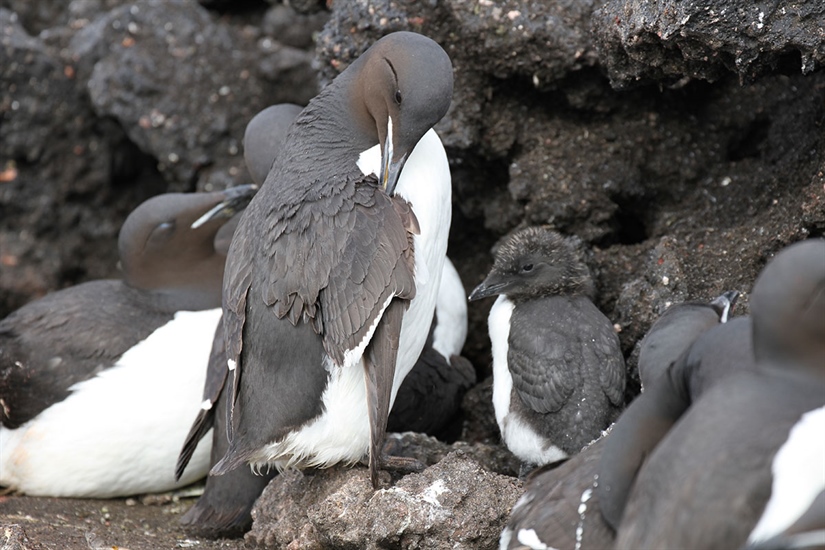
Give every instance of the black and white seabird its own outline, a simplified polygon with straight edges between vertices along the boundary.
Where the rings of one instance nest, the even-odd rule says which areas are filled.
[[[25,305],[0,322],[0,484],[31,495],[102,498],[168,490],[194,481],[208,472],[208,445],[194,453],[190,471],[177,483],[172,470],[180,443],[188,428],[187,416],[199,402],[211,340],[220,316],[221,285],[225,256],[215,250],[215,236],[227,220],[226,214],[244,206],[256,189],[252,185],[220,192],[162,195],[149,199],[130,214],[120,231],[119,250],[124,280],[96,280],[58,291]]]
[[[639,367],[645,389],[627,408],[611,430],[611,436],[605,445],[600,472],[600,484],[597,491],[603,516],[614,530],[618,527],[636,475],[647,457],[694,402],[710,388],[731,375],[756,368],[752,348],[750,316],[737,317],[723,322],[738,293],[729,291],[710,303],[713,313],[706,311],[704,318],[697,316],[687,317],[688,311],[682,310],[681,318],[665,314],[654,326],[642,344]],[[710,316],[719,315],[720,323],[691,337],[689,346],[683,346],[685,330],[698,331]],[[681,347],[685,348],[675,361],[657,354],[668,346],[673,346],[675,352]]]
[[[625,382],[625,366],[618,339],[611,322],[592,304],[593,285],[588,268],[578,256],[574,242],[547,228],[531,227],[516,233],[498,248],[490,275],[470,294],[470,300],[499,295],[489,314],[488,323],[493,355],[493,404],[503,439],[509,449],[526,464],[543,465],[564,459],[578,452],[598,437],[617,415],[623,402]]]
[[[595,550],[612,547],[615,533],[602,516],[598,494],[600,465],[605,442],[614,436],[612,430],[558,467],[548,466],[533,472],[527,482],[524,494],[515,505],[500,541],[502,550],[514,550],[525,547],[554,548],[561,550]],[[728,292],[709,302],[690,302],[673,305],[656,321],[640,343],[639,370],[643,386],[649,385],[683,354],[702,333],[727,321],[730,309],[738,293]]]
[[[464,394],[476,381],[475,371],[471,363],[460,354],[467,336],[467,307],[465,291],[459,275],[449,258],[445,258],[436,304],[436,313],[431,331],[420,357],[400,387],[389,417],[388,431],[412,431],[426,433],[433,436],[449,438]],[[263,183],[281,147],[289,127],[303,108],[293,104],[279,104],[267,107],[250,120],[244,135],[244,157],[253,181],[259,184]]]
[[[617,534],[616,548],[733,548],[773,537],[798,520],[825,488],[825,355],[825,240],[811,239],[785,248],[768,264],[757,279],[750,298],[754,368],[723,378],[707,390],[673,426],[641,467],[631,491]]]
[[[467,309],[464,288],[458,273],[449,258],[445,258],[436,305],[436,314],[431,331],[420,357],[402,384],[389,417],[388,431],[418,431],[441,437],[451,437],[463,395],[475,381],[475,369],[460,353],[467,335]],[[180,521],[188,530],[211,536],[224,536],[244,532],[251,524],[251,508],[268,482],[277,472],[272,469],[257,473],[245,468],[239,468],[220,476],[209,476],[202,496]],[[216,429],[212,431],[212,465],[226,453],[228,445],[223,415],[213,416],[226,407],[224,388],[228,372],[226,366],[222,327],[219,327],[206,379],[203,407],[195,421],[179,458],[176,475],[180,476],[198,442],[214,424]],[[246,128],[243,142],[245,163],[254,183],[262,185],[276,157],[280,152],[289,129],[303,108],[294,104],[277,104],[264,109],[252,118]]]
[[[449,168],[441,142],[431,127],[445,115],[452,96],[452,68],[448,55],[433,41],[416,33],[400,32],[383,37],[314,98],[297,118],[261,190],[244,213],[229,251],[224,286],[224,328],[232,380],[230,446],[226,455],[211,471],[222,474],[248,462],[256,468],[322,467],[357,461],[369,453],[371,479],[375,487],[389,409],[403,379],[418,358],[430,328],[445,255],[451,214]]]
[[[267,484],[277,472],[273,470],[255,472],[245,468],[239,468],[220,476],[208,476],[203,493],[192,507],[179,520],[187,531],[210,537],[239,536],[252,525],[251,509]],[[201,439],[211,432],[210,468],[224,456],[228,448],[226,418],[227,394],[224,390],[228,379],[223,323],[219,322],[213,341],[213,347],[209,358],[201,406],[182,447],[175,470],[176,479],[182,477]],[[253,182],[259,186],[263,184],[276,156],[281,149],[289,128],[303,108],[297,105],[284,103],[271,106],[256,114],[247,125],[243,139],[244,159]]]

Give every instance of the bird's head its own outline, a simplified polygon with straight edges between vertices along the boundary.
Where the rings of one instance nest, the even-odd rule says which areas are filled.
[[[575,240],[562,237],[559,233],[543,227],[529,227],[512,235],[496,251],[494,264],[486,279],[471,293],[469,300],[476,300],[490,296],[502,294],[514,299],[526,299],[551,295],[583,295],[592,296],[593,285],[588,268],[579,257]]]

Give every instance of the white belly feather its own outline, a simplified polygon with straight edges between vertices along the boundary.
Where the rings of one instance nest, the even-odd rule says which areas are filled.
[[[215,330],[221,315],[220,309],[197,312],[178,312],[172,320],[123,355],[117,364],[90,379],[74,385],[70,395],[15,430],[0,428],[0,483],[31,495],[46,496],[106,498],[169,490],[193,482],[208,472],[211,438],[209,433],[201,442],[180,482],[174,482],[174,471],[178,453],[201,403],[207,363]]]

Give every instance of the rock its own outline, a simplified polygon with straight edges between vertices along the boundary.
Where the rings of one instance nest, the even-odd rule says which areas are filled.
[[[732,72],[744,81],[777,71],[808,74],[825,64],[825,41],[822,36],[825,25],[825,4],[817,2],[760,1],[744,4],[730,0],[666,0],[653,3],[642,0],[609,0],[598,9],[593,18],[594,32],[598,39],[600,61],[605,67],[614,86],[623,87],[653,81],[679,85],[692,78],[715,81]]]
[[[489,443],[500,442],[500,434],[492,402],[492,390],[493,378],[491,374],[466,393],[461,407],[465,412],[466,419],[460,440],[470,442],[485,442]],[[488,349],[490,344],[488,339]]]
[[[364,467],[336,468],[304,474],[293,472],[276,477],[266,489],[253,510],[254,525],[246,540],[263,547],[287,547],[295,549],[336,548],[496,548],[498,539],[513,504],[521,493],[521,484],[516,478],[494,474],[475,459],[476,449],[466,447],[451,451],[419,474],[408,474],[387,488],[373,491]],[[431,441],[424,445],[447,447],[433,438],[419,437]],[[407,445],[414,445],[417,436],[403,434],[414,439]],[[427,451],[419,450],[431,458],[437,456]],[[389,474],[383,472],[384,481],[389,481]]]
[[[276,4],[285,1],[293,9],[298,13],[303,14],[312,14],[321,11],[326,7],[327,2],[332,0],[268,0],[269,3]]]
[[[86,96],[85,83],[78,80],[75,68],[38,39],[27,34],[14,13],[0,9],[0,79],[4,84],[0,96],[0,286],[0,316],[49,291],[88,278],[110,277],[116,275],[116,238],[121,224],[131,207],[163,189],[145,165],[142,155],[127,139],[122,129],[110,121],[97,119]]]
[[[267,11],[262,24],[262,29],[265,34],[285,45],[297,48],[310,48],[314,46],[314,35],[319,32],[329,18],[329,13],[324,11],[308,14],[296,12],[292,7],[284,4],[276,4]]]
[[[29,545],[29,542],[25,532],[19,524],[0,524],[0,546],[4,550],[28,550],[33,547]]]
[[[181,0],[153,0],[119,7],[90,23],[73,38],[69,47],[73,59],[78,61],[80,74],[89,78],[89,94],[98,115],[115,118],[126,130],[131,140],[158,161],[158,168],[174,190],[190,190],[194,180],[201,189],[219,188],[248,181],[240,148],[244,129],[250,117],[269,104],[283,102],[304,103],[317,92],[308,52],[284,46],[268,38],[257,41],[229,26],[216,24],[206,10],[194,2]]]

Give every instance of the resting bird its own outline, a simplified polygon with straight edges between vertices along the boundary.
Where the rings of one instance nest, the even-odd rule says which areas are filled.
[[[0,484],[31,495],[105,498],[168,490],[194,481],[208,472],[208,445],[194,454],[190,471],[178,481],[173,476],[173,466],[179,445],[188,428],[187,415],[198,403],[211,341],[220,316],[221,285],[226,252],[219,249],[228,217],[248,202],[256,187],[245,186],[220,192],[160,195],[147,200],[129,215],[119,234],[119,250],[124,279],[92,281],[52,293],[19,309],[0,322]]]
[[[825,241],[813,238],[783,249],[764,269],[756,281],[750,299],[754,368],[725,377],[701,395],[662,439],[638,471],[620,522],[616,542],[617,548],[690,547],[736,548],[773,537],[799,520],[825,487],[825,439],[821,437],[825,427]],[[673,383],[674,391],[683,391],[681,383]]]

